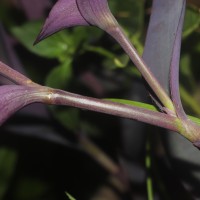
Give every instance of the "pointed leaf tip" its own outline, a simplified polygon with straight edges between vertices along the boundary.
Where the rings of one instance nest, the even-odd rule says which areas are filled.
[[[113,27],[114,24],[114,27],[117,23],[110,10],[108,5],[108,1],[106,0],[58,0],[56,4],[53,7],[49,14],[48,18],[47,18],[43,27],[34,44],[36,44],[47,37],[65,28],[82,25],[94,25],[106,31],[109,27]]]
[[[89,24],[82,16],[77,6],[76,0],[58,0],[56,4],[53,7],[49,14],[48,18],[47,18],[43,27],[34,44],[36,44],[42,40],[55,33],[65,28],[71,27],[79,25],[89,25]]]
[[[33,46],[37,45],[42,39],[45,39],[43,38],[42,37],[40,33],[39,34],[33,43]]]

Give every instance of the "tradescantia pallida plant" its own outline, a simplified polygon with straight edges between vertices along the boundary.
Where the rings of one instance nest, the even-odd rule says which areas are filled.
[[[148,85],[150,94],[158,109],[151,109],[140,106],[117,103],[110,100],[103,100],[75,94],[60,90],[39,85],[17,72],[1,62],[0,67],[1,74],[18,85],[1,86],[0,92],[1,94],[1,114],[0,122],[1,124],[15,112],[24,106],[34,102],[39,102],[49,104],[71,106],[131,119],[162,127],[171,130],[178,132],[193,143],[196,147],[200,148],[200,126],[194,120],[192,121],[184,112],[180,98],[179,89],[179,65],[181,42],[181,35],[185,12],[186,0],[154,0],[151,19],[148,31],[143,57],[140,56],[110,11],[107,0],[58,0],[52,9],[42,29],[35,42],[35,44],[49,36],[65,28],[81,25],[82,26],[87,26],[91,25],[96,26],[105,31],[117,41],[138,69]],[[170,28],[166,17],[170,17],[167,8],[172,9],[174,14],[171,23]],[[164,35],[168,34],[166,39],[167,43],[162,45],[163,40],[162,35],[167,30]],[[159,30],[160,35],[156,34],[155,30]]]

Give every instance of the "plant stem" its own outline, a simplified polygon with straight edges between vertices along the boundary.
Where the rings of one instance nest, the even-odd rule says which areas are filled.
[[[11,81],[15,83],[20,85],[31,86],[39,86],[39,85],[35,83],[31,80],[17,71],[8,66],[2,62],[0,60],[0,74],[5,77],[9,79]]]
[[[157,96],[164,106],[169,109],[173,112],[175,113],[175,109],[173,104],[171,100],[162,87],[158,81],[148,67],[144,61],[141,57],[137,52],[137,51],[131,43],[130,41],[121,28],[117,25],[118,26],[112,27],[106,31],[122,46],[122,47],[136,66],[153,91]]]
[[[153,187],[152,178],[150,174],[151,174],[151,167],[152,169],[151,162],[152,162],[151,157],[150,151],[151,149],[151,144],[149,140],[149,137],[146,142],[146,155],[145,162],[147,173],[147,177],[146,182],[147,192],[148,200],[153,200],[154,198],[153,191]]]
[[[105,100],[102,100],[90,97],[86,97],[81,95],[75,94],[60,90],[56,89],[53,89],[49,88],[49,94],[46,98],[46,103],[57,105],[66,105],[70,106],[89,110],[102,113],[113,115],[130,119],[136,120],[168,129],[175,131],[179,130],[176,124],[177,124],[177,118],[171,115],[166,114],[155,111],[153,111],[143,108],[121,104],[122,103],[117,103]]]

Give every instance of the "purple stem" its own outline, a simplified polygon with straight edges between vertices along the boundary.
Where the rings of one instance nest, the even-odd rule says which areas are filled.
[[[121,104],[122,103],[116,103],[106,100],[102,100],[90,97],[86,97],[81,95],[75,94],[60,90],[56,89],[50,89],[50,92],[46,103],[57,105],[65,105],[80,108],[98,112],[112,115],[126,118],[136,120],[147,123],[149,124],[158,126],[175,131],[178,131],[178,127],[176,125],[177,121],[176,123],[177,118],[173,116],[155,111],[153,111],[143,108]]]
[[[17,71],[11,68],[2,62],[0,60],[0,74],[5,77],[9,79],[11,81],[17,84],[27,86],[35,86],[33,87],[39,86],[39,85],[35,83],[28,78]]]
[[[107,30],[107,31],[112,37],[116,39],[125,51],[141,73],[144,78],[147,82],[151,88],[160,100],[164,106],[174,112],[175,110],[173,104],[171,100],[167,94],[158,81],[148,67],[137,51],[131,43],[121,28],[118,27],[120,26],[116,26]]]

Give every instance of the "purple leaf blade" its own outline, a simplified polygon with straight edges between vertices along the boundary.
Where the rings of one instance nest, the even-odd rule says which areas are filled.
[[[171,97],[173,102],[175,106],[178,117],[184,120],[185,119],[187,119],[187,117],[182,106],[179,89],[179,63],[180,59],[181,43],[182,30],[183,26],[185,12],[185,8],[186,4],[185,0],[184,0],[183,4],[180,18],[176,34],[175,39],[172,55],[170,66],[170,87]]]
[[[87,21],[84,19],[79,10],[77,5],[76,0],[58,0],[56,4],[55,4],[50,12],[48,17],[42,29],[35,42],[35,44],[39,42],[49,36],[63,29],[74,26],[83,25],[89,25]]]
[[[146,62],[155,76],[168,94],[170,93],[169,83],[170,69],[171,61],[176,37],[178,28],[180,22],[180,18],[182,15],[182,10],[185,0],[154,0],[153,4],[152,13],[146,39],[144,52],[143,57]]]
[[[43,27],[41,32],[37,38],[35,42],[35,44],[39,42],[49,36],[65,28],[82,25],[82,26],[87,25],[93,25],[98,27],[106,31],[108,29],[116,25],[116,21],[111,12],[108,5],[108,1],[106,0],[58,0],[56,4],[53,7]]]
[[[46,100],[48,95],[48,89],[43,87],[39,88],[40,87],[31,87],[15,85],[5,85],[0,87],[0,113],[1,111],[0,118],[0,125],[4,123],[10,116],[20,109],[29,104],[36,102],[42,102]]]

